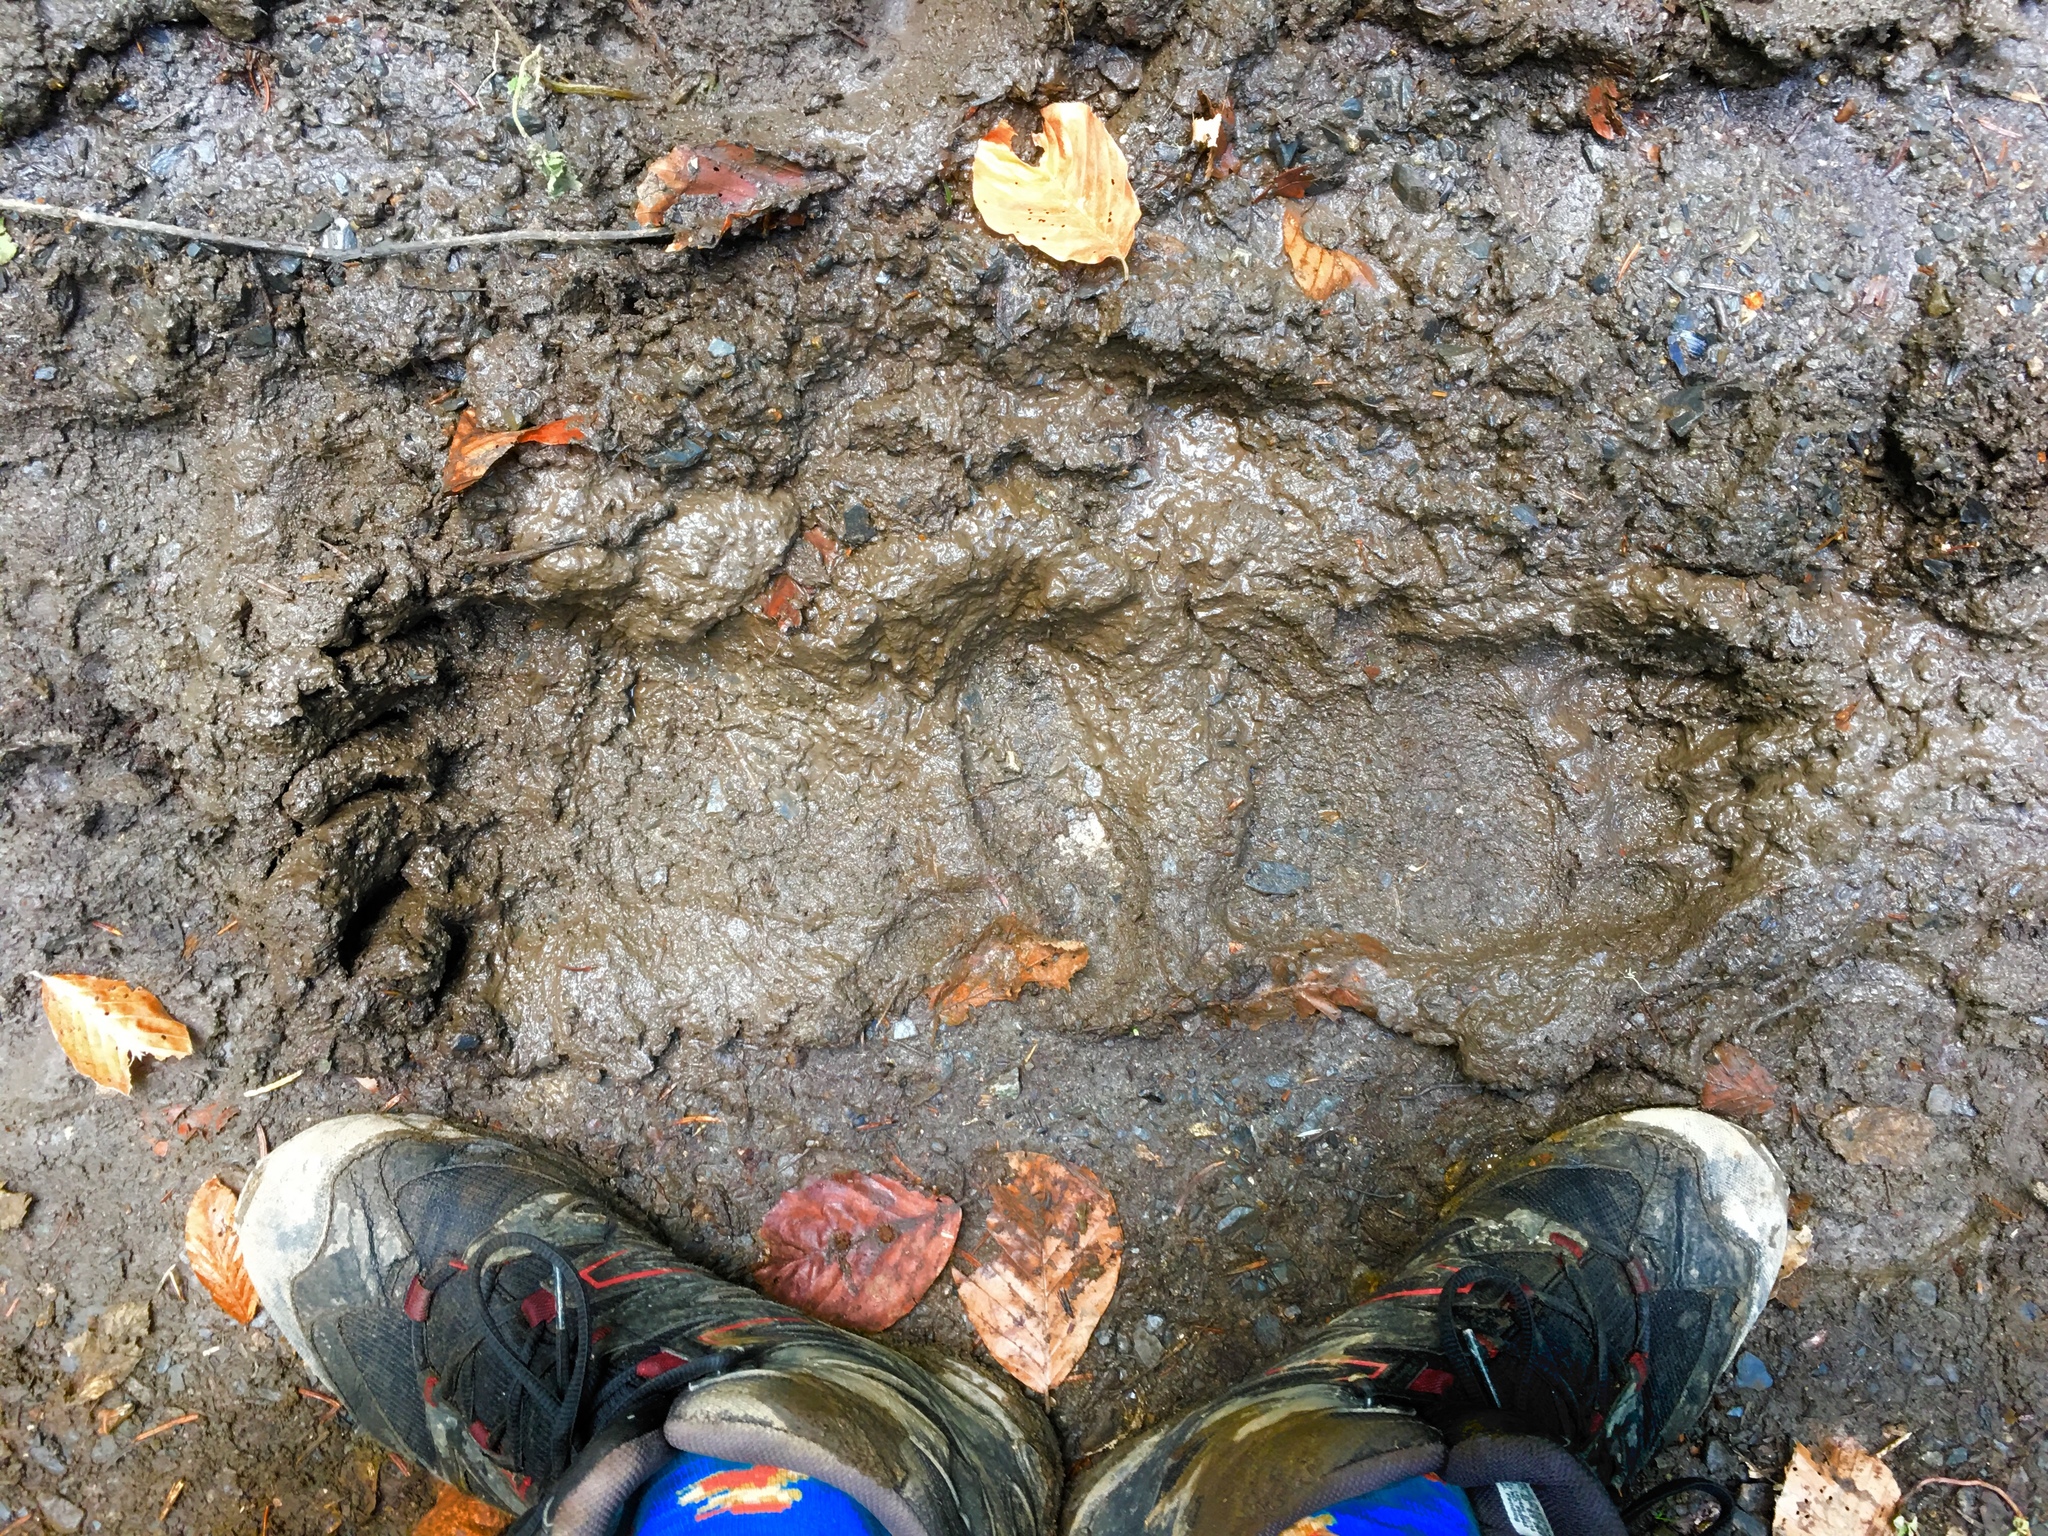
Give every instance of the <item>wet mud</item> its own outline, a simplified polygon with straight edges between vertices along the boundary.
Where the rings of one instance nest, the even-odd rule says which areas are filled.
[[[1229,3],[446,4],[394,12],[46,0],[0,13],[0,192],[332,249],[317,262],[9,218],[20,253],[0,269],[0,975],[0,1179],[34,1203],[0,1243],[0,1527],[130,1530],[210,1531],[404,1531],[428,1493],[335,1420],[272,1332],[239,1330],[165,1276],[191,1188],[322,1116],[390,1104],[487,1120],[579,1150],[698,1256],[743,1274],[760,1214],[793,1182],[850,1165],[911,1171],[966,1201],[1016,1147],[1088,1163],[1122,1199],[1128,1244],[1121,1294],[1054,1416],[1076,1462],[1237,1376],[1367,1288],[1485,1159],[1608,1108],[1696,1101],[1714,1047],[1747,1046],[1784,1087],[1758,1126],[1786,1167],[1815,1248],[1671,1468],[1772,1477],[1795,1441],[1852,1432],[1912,1473],[1988,1478],[2030,1507],[2048,1474],[2048,1147],[2048,337],[2048,25],[2035,5]],[[1077,97],[1109,118],[1145,212],[1128,267],[1064,268],[983,230],[966,200],[974,140]],[[691,249],[496,248],[351,264],[374,240],[625,224],[642,168],[673,145],[730,139],[817,172],[805,220]],[[37,1012],[30,970],[116,974],[159,993],[200,1042],[113,1100],[71,1075]],[[1075,983],[940,1024],[927,998],[988,932],[1020,928],[1089,946]],[[587,447],[522,446],[458,498],[439,488],[449,429],[465,406],[491,429],[582,415]],[[1856,1104],[1931,1114],[1933,1148],[1911,1168],[1846,1163],[1822,1127]],[[1282,206],[1319,242],[1371,255],[1387,282],[1310,302],[1280,253]],[[153,1313],[124,1386],[84,1403],[74,1373],[109,1308],[148,1297]],[[1234,101],[1242,169],[1213,180],[1188,128],[1204,97]],[[508,77],[535,43],[550,75],[639,98],[550,93],[512,113]],[[945,1284],[897,1331],[973,1350]],[[2003,1534],[1995,1500],[1924,1494],[1929,1516]],[[1588,123],[1587,84],[1609,76],[1628,104],[1612,140]],[[575,185],[550,198],[535,146],[561,154]],[[1313,173],[1305,202],[1269,193],[1291,165]]]

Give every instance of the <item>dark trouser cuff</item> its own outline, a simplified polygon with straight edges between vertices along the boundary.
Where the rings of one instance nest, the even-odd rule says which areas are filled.
[[[1507,1434],[1480,1434],[1451,1446],[1441,1475],[1446,1483],[1466,1489],[1484,1536],[1543,1536],[1528,1513],[1503,1500],[1498,1484],[1524,1484],[1532,1491],[1554,1536],[1626,1536],[1626,1529],[1611,1495],[1588,1468],[1556,1442],[1534,1436]]]

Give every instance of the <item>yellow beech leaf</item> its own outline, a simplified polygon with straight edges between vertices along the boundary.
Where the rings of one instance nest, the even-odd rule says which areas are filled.
[[[169,1014],[153,994],[115,979],[76,974],[44,975],[32,972],[42,983],[42,1004],[58,1042],[75,1068],[104,1089],[126,1094],[131,1090],[130,1058],[146,1055],[162,1058],[190,1056],[193,1047],[186,1027]]]
[[[1016,238],[1059,260],[1091,263],[1128,257],[1141,211],[1129,179],[1127,160],[1104,123],[1085,102],[1049,104],[1043,112],[1043,131],[1033,136],[1042,153],[1036,165],[1025,163],[1012,148],[1007,127],[977,144],[972,173],[972,198],[977,211],[991,229]]]
[[[1319,245],[1308,239],[1302,229],[1300,214],[1289,206],[1282,213],[1282,247],[1290,262],[1297,286],[1311,299],[1321,301],[1354,284],[1369,288],[1379,288],[1381,283],[1372,266],[1348,252]]]

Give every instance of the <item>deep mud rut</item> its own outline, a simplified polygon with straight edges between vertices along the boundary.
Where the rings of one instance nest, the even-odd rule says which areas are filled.
[[[427,1492],[337,1423],[279,1342],[165,1283],[190,1190],[319,1117],[392,1103],[493,1121],[579,1149],[691,1251],[742,1274],[760,1214],[792,1182],[849,1165],[909,1169],[967,1201],[1015,1147],[1086,1162],[1120,1195],[1129,1245],[1121,1293],[1054,1416],[1076,1460],[1200,1398],[1345,1304],[1424,1229],[1445,1189],[1489,1156],[1611,1107],[1697,1102],[1710,1049],[1745,1044],[1786,1088],[1759,1126],[1790,1173],[1815,1256],[1751,1341],[1771,1386],[1727,1385],[1669,1466],[1774,1476],[1796,1438],[1896,1439],[1900,1472],[1989,1478],[2032,1509],[2047,1473],[2048,585],[2048,106],[2048,23],[2034,6],[1757,1],[1689,7],[1134,0],[858,0],[281,8],[247,47],[168,0],[8,0],[0,9],[5,193],[296,242],[622,224],[642,166],[675,142],[757,144],[839,178],[805,224],[710,249],[490,250],[376,264],[307,263],[11,219],[22,253],[0,271],[0,856],[1,1180],[35,1198],[25,1227],[0,1235],[0,1529],[144,1529],[215,1532],[403,1531]],[[1129,269],[1063,269],[983,230],[965,207],[970,146],[998,120],[1082,96],[1112,120],[1146,211]],[[110,1099],[69,1072],[38,1015],[28,969],[117,974],[160,993],[201,1044]],[[936,1025],[923,991],[999,921],[1091,947],[1075,986]],[[1372,255],[1398,285],[1311,304],[1289,280],[1267,184],[1295,156],[1316,172],[1307,233]],[[465,402],[492,426],[584,413],[592,449],[524,447],[459,500],[438,490],[448,427]],[[531,111],[581,185],[551,200],[507,111],[517,29],[557,76],[632,89],[641,102],[552,94]],[[1850,1166],[1819,1127],[1858,1103],[1931,1112],[1933,1150],[1915,1167]],[[73,1401],[76,1342],[107,1305],[155,1298],[135,1375],[94,1406]],[[1183,148],[1200,92],[1235,99],[1245,169],[1215,183]],[[966,1352],[974,1343],[945,1284],[899,1330]],[[1623,140],[1588,131],[1585,86],[1606,73],[1635,101]],[[1916,1506],[1939,1528],[2006,1530],[1993,1504],[1939,1490]],[[802,587],[804,624],[786,635],[753,611],[784,570]],[[1364,1010],[1296,1003],[1339,984]]]

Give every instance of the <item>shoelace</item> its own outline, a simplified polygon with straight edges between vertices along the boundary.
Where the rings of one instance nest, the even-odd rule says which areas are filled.
[[[444,1376],[457,1411],[473,1422],[480,1422],[478,1395],[483,1383],[475,1356],[485,1353],[515,1388],[502,1410],[507,1426],[517,1424],[530,1403],[546,1433],[547,1464],[544,1470],[523,1469],[543,1484],[553,1483],[568,1467],[577,1446],[610,1423],[661,1394],[673,1394],[693,1381],[729,1368],[745,1354],[739,1349],[702,1350],[648,1380],[624,1371],[595,1393],[590,1291],[571,1258],[553,1245],[528,1233],[500,1233],[472,1252],[464,1277],[477,1318],[472,1331],[448,1354]],[[524,1340],[509,1334],[492,1308],[493,1299],[505,1296],[500,1277],[512,1263],[531,1257],[548,1264],[554,1316],[547,1322],[527,1330]],[[552,1384],[534,1368],[552,1334]],[[415,1324],[416,1349],[422,1345],[424,1324]]]
[[[1597,1400],[1619,1386],[1615,1368],[1627,1360],[1631,1350],[1616,1351],[1577,1266],[1560,1254],[1557,1259],[1573,1299],[1531,1287],[1523,1276],[1485,1263],[1466,1264],[1443,1281],[1438,1299],[1439,1344],[1462,1388],[1473,1397],[1526,1417],[1563,1421],[1554,1426],[1575,1443],[1590,1435],[1594,1416],[1605,1405]],[[1592,1382],[1576,1381],[1553,1360],[1543,1324],[1554,1318],[1579,1330],[1592,1344]],[[1627,1260],[1596,1249],[1587,1251],[1620,1266],[1626,1284]],[[1504,1306],[1513,1322],[1510,1330],[1497,1329],[1498,1314]],[[1480,1331],[1498,1346],[1490,1361]],[[1596,1401],[1585,1400],[1589,1389]]]

